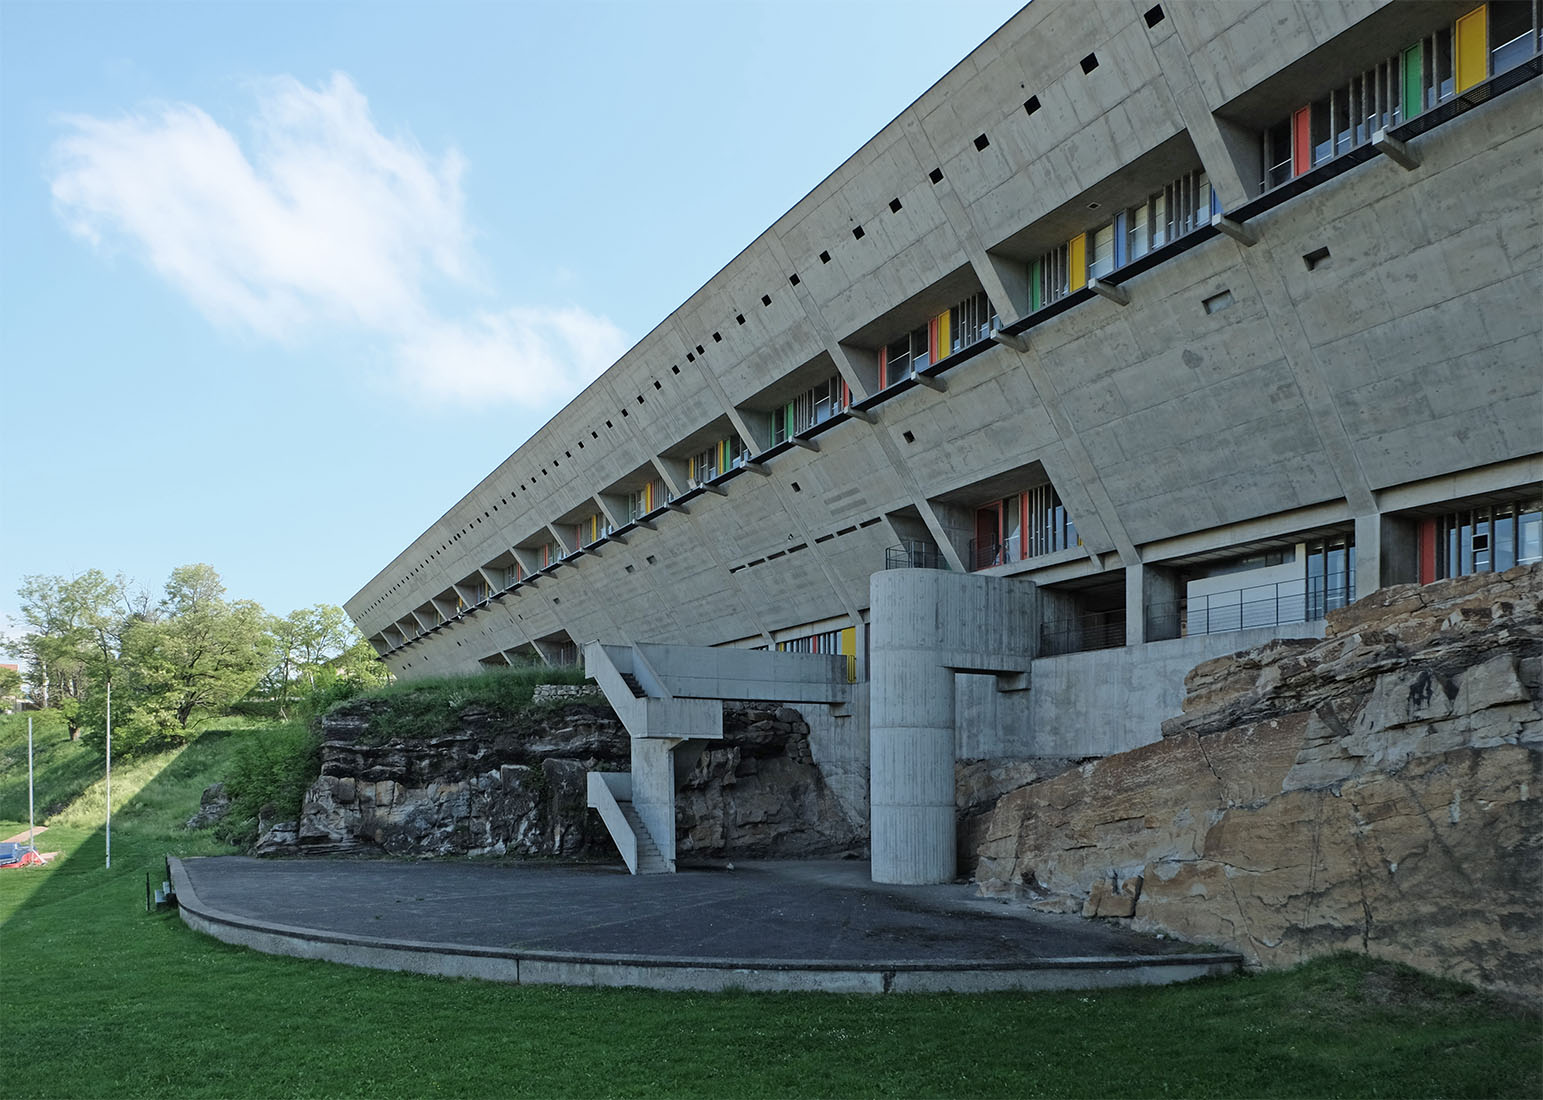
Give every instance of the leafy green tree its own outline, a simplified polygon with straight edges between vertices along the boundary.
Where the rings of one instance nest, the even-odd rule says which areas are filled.
[[[22,678],[20,672],[15,669],[0,667],[0,706],[6,707],[10,706],[10,701],[19,696],[22,684]]]
[[[125,623],[147,612],[145,597],[137,596],[123,575],[112,578],[94,568],[72,578],[42,575],[26,576],[18,593],[21,599],[21,622],[27,629],[16,645],[29,667],[29,678],[40,705],[55,707],[65,716],[71,739],[77,735],[83,720],[82,707],[104,691],[118,660]]]
[[[174,569],[155,614],[131,617],[121,637],[121,692],[115,689],[113,730],[115,753],[157,748],[186,742],[189,724],[198,718],[219,714],[253,689],[269,664],[273,645],[267,614],[253,601],[228,601],[218,572],[204,563]],[[90,740],[105,745],[105,730],[93,722]]]
[[[263,680],[264,691],[277,706],[280,717],[288,718],[290,707],[295,700],[312,694],[318,690],[318,678],[328,680],[329,666],[357,640],[361,640],[340,606],[318,603],[312,607],[294,610],[285,618],[272,620],[271,631],[274,638],[274,661]]]

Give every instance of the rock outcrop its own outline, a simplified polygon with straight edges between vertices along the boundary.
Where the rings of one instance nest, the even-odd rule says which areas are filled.
[[[617,856],[601,820],[587,809],[587,773],[592,770],[626,771],[631,754],[627,733],[608,705],[581,703],[535,707],[510,715],[471,705],[461,710],[454,728],[435,737],[379,739],[372,735],[373,708],[389,706],[389,701],[361,701],[323,719],[322,773],[306,794],[298,821],[262,820],[256,854],[383,852],[401,856],[483,856],[607,858]],[[761,857],[843,853],[861,845],[811,757],[807,726],[796,709],[746,703],[725,707],[725,738],[705,750],[678,795],[678,850],[681,855]]]
[[[677,851],[680,856],[787,858],[860,852],[865,846],[865,836],[848,819],[814,761],[809,744],[809,728],[797,710],[772,704],[748,704],[726,708],[724,742],[708,744],[677,794]]]
[[[1287,965],[1330,950],[1351,949],[1405,962],[1526,998],[1543,997],[1543,808],[1537,798],[1543,768],[1543,566],[1424,585],[1395,586],[1329,616],[1326,639],[1281,641],[1198,666],[1187,679],[1184,714],[1163,724],[1161,741],[1087,764],[1003,796],[990,817],[975,873],[983,893],[1021,897],[1040,909],[1133,918],[1133,926],[1236,948],[1260,966]]]

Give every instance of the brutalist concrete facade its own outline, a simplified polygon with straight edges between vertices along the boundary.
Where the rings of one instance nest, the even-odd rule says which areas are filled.
[[[796,648],[851,656],[858,735],[866,739],[870,578],[893,565],[975,573],[1034,587],[1034,675],[1022,693],[967,676],[956,695],[956,752],[970,756],[1060,754],[1078,738],[1064,718],[1075,707],[1093,753],[1128,746],[1175,706],[1180,686],[1162,669],[1238,648],[1244,635],[1311,632],[1323,609],[1386,584],[1502,565],[1532,552],[1543,461],[1542,101],[1536,4],[1251,0],[1086,3],[1034,0],[789,211],[365,585],[346,608],[397,676],[437,675],[526,660],[572,661],[586,642]]]

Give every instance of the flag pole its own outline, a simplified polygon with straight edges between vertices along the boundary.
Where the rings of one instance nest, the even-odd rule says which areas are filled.
[[[33,743],[33,718],[29,713],[28,720],[28,761],[29,795],[29,846],[35,850],[34,784]]]
[[[106,868],[110,870],[111,864],[111,704],[111,682],[109,678],[106,690],[106,832],[105,836],[106,844]]]

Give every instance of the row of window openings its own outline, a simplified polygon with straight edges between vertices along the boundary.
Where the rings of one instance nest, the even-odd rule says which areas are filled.
[[[1477,7],[1449,26],[1407,47],[1265,130],[1262,142],[1262,188],[1270,189],[1369,141],[1379,129],[1390,129],[1529,59],[1540,51],[1540,0],[1502,0]]]

